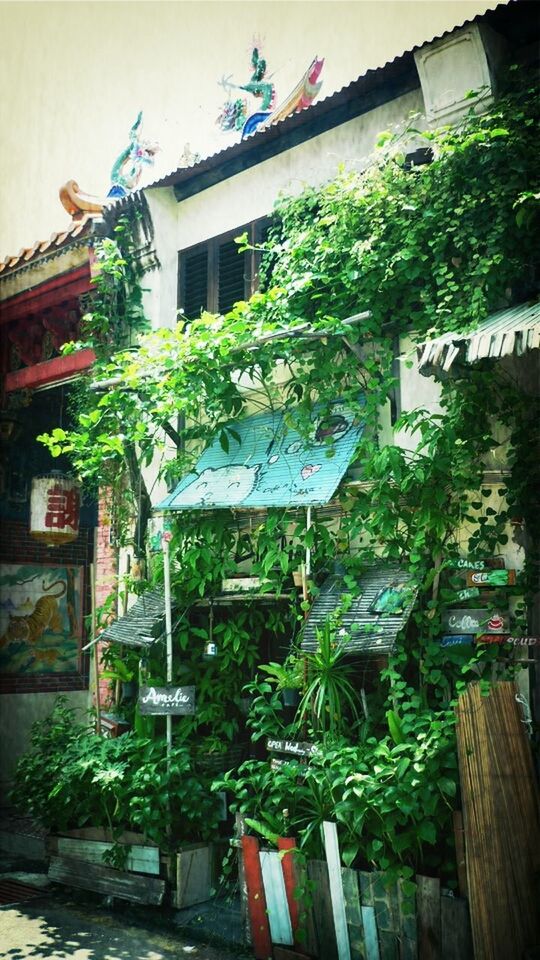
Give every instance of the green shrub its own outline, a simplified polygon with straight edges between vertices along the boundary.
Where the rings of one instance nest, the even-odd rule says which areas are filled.
[[[60,697],[51,715],[33,725],[30,748],[19,761],[11,797],[17,806],[54,832],[89,825],[108,828],[118,837],[125,829],[139,830],[165,850],[182,842],[209,839],[215,832],[218,820],[218,802],[210,792],[208,778],[193,773],[190,752],[186,747],[173,747],[168,763],[164,740],[151,741],[130,732],[112,740],[97,736],[89,726],[76,721],[74,711],[67,707],[64,699]]]

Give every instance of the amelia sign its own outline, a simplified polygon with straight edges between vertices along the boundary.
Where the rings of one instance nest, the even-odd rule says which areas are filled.
[[[195,714],[195,686],[177,687],[154,687],[142,686],[139,692],[138,706],[141,714],[146,715],[182,715]]]

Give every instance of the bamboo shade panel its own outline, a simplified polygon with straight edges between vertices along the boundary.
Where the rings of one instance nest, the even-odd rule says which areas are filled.
[[[516,700],[517,687],[513,682],[505,681],[493,686],[488,696],[481,696],[479,684],[473,684],[459,697],[456,709],[458,751],[462,796],[468,885],[475,960],[511,960],[526,956],[524,951],[540,944],[540,921],[535,880],[540,864],[540,835],[538,793],[530,748],[519,704]]]

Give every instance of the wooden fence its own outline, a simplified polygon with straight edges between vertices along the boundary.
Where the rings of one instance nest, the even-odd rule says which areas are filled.
[[[333,857],[329,842],[329,829],[326,844],[327,861],[311,861],[301,870],[294,855],[261,850],[256,838],[243,836],[241,842],[241,870],[248,932],[256,960],[295,960],[314,956],[320,960],[472,960],[473,955],[467,899],[442,893],[439,880],[418,875],[413,885],[401,881],[389,883],[383,872],[365,872],[341,867]],[[281,840],[281,850],[294,845],[294,841]],[[298,890],[307,891],[298,901]]]

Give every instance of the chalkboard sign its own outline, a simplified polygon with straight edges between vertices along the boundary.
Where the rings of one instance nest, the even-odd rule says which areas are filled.
[[[195,686],[177,687],[154,687],[142,686],[139,692],[138,704],[141,715],[186,715],[195,713]]]
[[[312,756],[318,752],[318,747],[314,744],[306,742],[300,742],[287,740],[267,738],[266,745],[266,750],[300,757],[308,757]]]
[[[457,570],[482,570],[486,568],[493,569],[504,569],[505,563],[503,557],[493,557],[482,560],[475,561],[467,558],[462,558],[450,562],[450,566]]]
[[[470,634],[446,634],[441,637],[440,644],[443,647],[466,645],[471,645],[474,641],[474,635]]]
[[[443,612],[442,619],[444,632],[449,634],[508,633],[508,614],[495,613],[486,608],[477,609],[449,609]]]
[[[516,580],[516,575],[514,570],[504,570],[493,570],[471,571],[467,572],[467,586],[472,587],[486,587],[511,586],[515,584]]]

